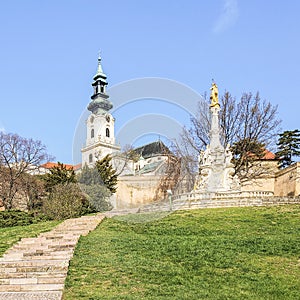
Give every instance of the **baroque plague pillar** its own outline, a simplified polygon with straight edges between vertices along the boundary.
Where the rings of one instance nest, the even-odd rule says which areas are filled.
[[[206,147],[205,151],[201,151],[199,157],[199,174],[195,184],[194,191],[197,192],[207,192],[211,193],[218,192],[237,191],[241,188],[237,176],[234,176],[234,165],[231,163],[232,155],[229,144],[226,148],[221,144],[220,139],[219,117],[220,105],[218,99],[218,87],[214,82],[211,87],[210,106],[211,123],[210,134],[210,142]]]

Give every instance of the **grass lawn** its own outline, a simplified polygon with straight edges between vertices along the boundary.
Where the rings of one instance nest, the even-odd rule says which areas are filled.
[[[70,266],[63,298],[64,300],[79,299],[215,299],[300,299],[300,205],[289,205],[291,206],[210,209],[178,211],[162,219],[144,223],[134,223],[131,219],[136,217],[106,219],[98,228],[87,236],[80,239]]]
[[[19,226],[3,228],[0,228],[0,256],[2,256],[5,251],[22,238],[29,237],[36,237],[42,232],[50,231],[53,227],[60,223],[61,222],[55,221],[44,221],[46,222],[42,222],[25,226]]]

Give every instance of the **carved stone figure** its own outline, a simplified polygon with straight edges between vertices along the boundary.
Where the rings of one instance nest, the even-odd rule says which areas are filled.
[[[217,83],[213,83],[211,89],[210,87],[211,93],[210,98],[211,102],[210,107],[212,107],[221,106],[219,105],[218,96],[218,88],[216,84]]]
[[[203,164],[204,152],[203,150],[200,150],[200,152],[198,156],[198,161],[199,165]]]
[[[225,150],[225,162],[226,166],[228,166],[232,165],[231,161],[233,157],[232,153],[230,149],[230,145],[228,143],[227,146]]]
[[[203,153],[203,157],[202,162],[203,165],[209,165],[211,162],[210,147],[210,145],[208,145],[207,144],[206,149]]]

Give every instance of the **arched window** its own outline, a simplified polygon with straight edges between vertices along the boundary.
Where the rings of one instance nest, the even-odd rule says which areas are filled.
[[[92,163],[93,161],[93,155],[91,154],[89,154],[89,163]]]
[[[94,138],[94,129],[91,129],[91,138]]]
[[[106,128],[106,137],[110,137],[110,132],[109,128]]]

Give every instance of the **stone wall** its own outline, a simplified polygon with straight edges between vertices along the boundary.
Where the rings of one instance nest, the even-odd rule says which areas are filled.
[[[148,176],[120,176],[118,179],[118,186],[117,191],[115,197],[116,208],[119,209],[139,207],[139,206],[147,203],[151,203],[154,199],[155,193],[159,184],[160,176]]]
[[[268,191],[273,192],[275,196],[285,197],[286,196],[291,197],[300,195],[300,162],[296,163],[282,170],[278,170],[276,161],[274,165],[272,170],[272,162],[268,165],[270,172],[269,173],[261,177],[242,184],[241,189],[243,191]],[[262,165],[262,167],[266,167],[266,165]]]
[[[244,207],[267,206],[272,206],[292,204],[296,204],[300,205],[300,197],[277,197],[273,196],[265,197],[267,196],[261,197],[256,196],[254,197],[241,197],[237,198],[215,199],[197,199],[193,198],[187,199],[178,198],[172,201],[172,204],[168,201],[163,201],[157,202],[140,207],[140,212],[169,211],[170,209],[175,210],[202,209],[209,208],[237,207]]]
[[[274,187],[275,189],[275,174],[273,175],[269,175],[263,178],[259,178],[246,182],[241,185],[241,190],[244,191],[269,191],[274,193],[275,192]]]
[[[253,168],[253,172],[257,174],[261,174],[255,179],[253,179],[243,183],[241,186],[241,190],[244,191],[269,191],[274,193],[276,172],[277,174],[278,170],[278,166],[277,161],[273,160],[266,160],[262,161],[259,161]]]
[[[174,207],[178,206],[181,209],[209,208],[232,207],[237,207],[260,206],[271,206],[291,204],[300,204],[300,197],[295,198],[291,197],[278,197],[272,196],[274,197],[264,197],[242,198],[237,198],[225,199],[213,200],[187,201],[183,206],[178,203],[174,202]]]
[[[298,196],[300,193],[300,163],[298,162],[276,173],[275,179],[274,190],[274,194],[277,196]]]

